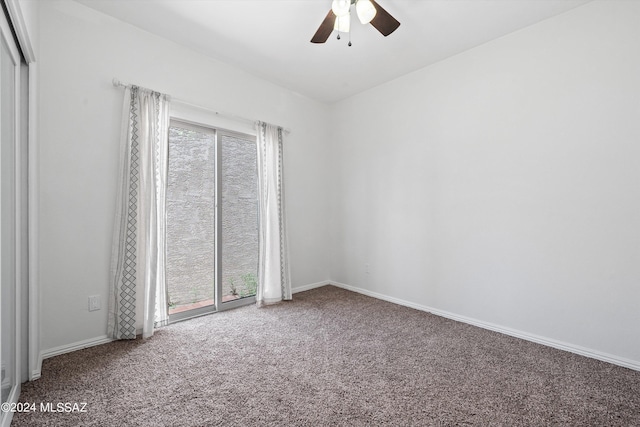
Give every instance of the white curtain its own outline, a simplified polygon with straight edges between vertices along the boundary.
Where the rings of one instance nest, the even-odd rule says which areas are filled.
[[[263,122],[257,122],[257,129],[259,221],[258,287],[256,298],[258,305],[269,304],[292,299],[288,257],[288,251],[284,202],[283,159],[283,129]]]
[[[127,86],[125,90],[121,142],[121,161],[112,254],[108,328],[108,335],[115,339],[132,339],[136,337],[136,319],[141,314],[143,318],[143,338],[153,335],[154,327],[166,325],[168,318],[167,295],[165,273],[166,241],[166,215],[165,202],[168,153],[169,96],[134,86]]]

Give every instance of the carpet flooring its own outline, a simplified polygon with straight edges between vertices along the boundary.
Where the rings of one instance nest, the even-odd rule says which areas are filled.
[[[262,308],[249,306],[182,322],[158,330],[152,339],[115,342],[44,360],[41,379],[24,384],[20,402],[39,403],[87,403],[83,413],[51,412],[17,413],[11,426],[360,426],[377,425],[400,426],[533,426],[556,425],[587,426],[640,426],[640,372],[594,360],[432,315],[330,286],[295,294],[293,301]]]

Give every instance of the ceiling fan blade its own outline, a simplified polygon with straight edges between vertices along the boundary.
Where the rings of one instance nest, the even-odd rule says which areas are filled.
[[[377,10],[375,17],[370,22],[383,36],[387,36],[393,32],[400,26],[400,22],[398,21],[384,9],[378,4],[373,0],[371,2]]]
[[[311,43],[325,43],[331,34],[334,28],[334,24],[336,19],[336,16],[331,9],[329,11],[325,18],[311,40]]]

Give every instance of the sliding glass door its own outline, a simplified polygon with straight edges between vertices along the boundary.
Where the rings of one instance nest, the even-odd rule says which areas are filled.
[[[172,120],[169,135],[169,172],[167,188],[167,280],[170,319],[174,321],[252,302],[256,293],[257,275],[257,225],[257,170],[255,137],[195,124]]]

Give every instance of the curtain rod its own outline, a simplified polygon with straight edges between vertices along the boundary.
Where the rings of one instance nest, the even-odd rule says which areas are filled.
[[[242,121],[256,124],[258,121],[230,113],[226,113],[214,110],[210,108],[194,104],[169,96],[172,101],[194,108],[206,111],[214,114],[221,117],[238,121]],[[118,87],[126,87],[132,85],[121,82],[118,78],[113,78],[112,82],[113,86]],[[286,134],[290,134],[290,129],[278,125],[274,125],[280,127],[281,127]]]

